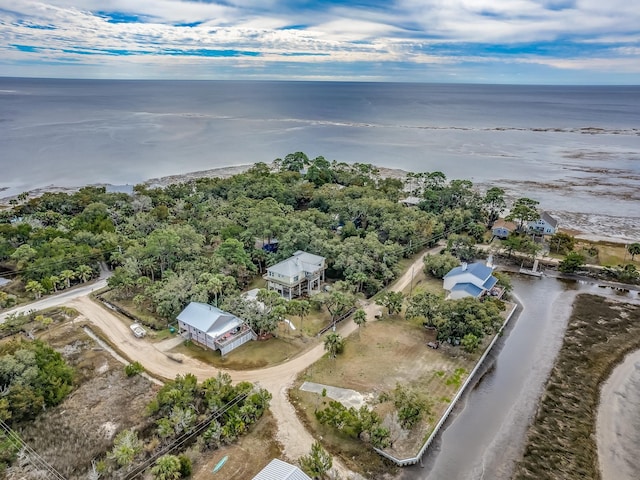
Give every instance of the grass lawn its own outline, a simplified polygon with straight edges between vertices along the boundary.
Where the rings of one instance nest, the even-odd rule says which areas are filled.
[[[435,333],[396,317],[385,317],[384,320],[368,323],[347,339],[344,352],[335,359],[324,357],[301,374],[297,386],[306,381],[353,389],[377,399],[379,393],[392,391],[398,383],[416,389],[431,406],[429,413],[408,435],[404,432],[392,432],[393,446],[389,451],[400,457],[411,457],[418,451],[423,441],[433,428],[481,354],[467,355],[458,350],[446,346],[436,351],[426,346],[426,342],[435,340]],[[290,391],[290,395],[302,419],[318,437],[322,437],[326,447],[336,454],[340,452],[343,459],[359,470],[365,465],[367,469],[387,469],[379,456],[375,461],[368,457],[371,452],[358,440],[346,438],[329,428],[318,424],[314,414],[315,409],[320,407],[323,399],[318,395],[302,392],[295,388]],[[380,471],[366,471],[367,475],[378,475]]]
[[[517,467],[513,478],[519,480],[530,479],[571,480],[600,478],[596,440],[596,417],[601,385],[627,353],[640,347],[640,306],[620,303],[594,295],[580,295],[576,297],[563,344],[548,381],[533,424],[529,428],[524,455]]]
[[[632,263],[639,267],[640,267],[640,256],[636,256],[635,261],[631,262],[631,255],[626,252],[625,244],[602,242],[584,242],[586,248],[592,246],[598,249],[598,264],[605,266],[615,266],[622,264]],[[579,245],[584,243],[579,241]]]
[[[267,340],[251,341],[237,348],[223,357],[219,351],[213,351],[192,343],[184,343],[172,349],[171,353],[181,353],[217,367],[235,370],[244,370],[261,368],[282,363],[294,357],[315,344],[318,340],[303,336],[291,331],[288,334],[286,326],[280,324],[278,336]]]

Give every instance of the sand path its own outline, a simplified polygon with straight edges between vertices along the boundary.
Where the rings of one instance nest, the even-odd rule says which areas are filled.
[[[235,371],[219,369],[189,357],[185,357],[178,361],[156,344],[134,337],[127,325],[111,311],[94,302],[86,296],[75,299],[68,304],[80,312],[81,316],[99,328],[118,350],[131,361],[138,361],[143,364],[146,370],[153,375],[173,380],[179,374],[192,373],[201,380],[214,376],[221,370],[229,373],[234,381],[246,381],[257,382],[272,394],[271,410],[278,423],[278,440],[282,443],[286,456],[293,460],[308,453],[314,440],[299,419],[288,398],[287,392],[299,373],[318,360],[325,354],[323,344],[319,341],[307,351],[285,363],[263,369],[244,371]],[[413,272],[422,268],[422,259],[425,254],[438,252],[442,247],[438,246],[421,255],[389,289],[402,292],[412,282]],[[337,330],[344,338],[358,329],[354,321],[348,320],[338,326]],[[363,305],[368,321],[375,321],[375,315],[381,308],[373,303]],[[334,460],[334,466],[342,475],[351,474],[340,462]]]
[[[599,464],[603,480],[636,480],[640,471],[640,458],[636,455],[640,444],[640,349],[627,355],[623,362],[614,369],[611,375],[601,387],[600,402],[598,407],[596,429]]]

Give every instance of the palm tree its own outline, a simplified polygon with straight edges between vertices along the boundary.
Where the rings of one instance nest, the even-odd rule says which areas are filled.
[[[81,265],[77,268],[76,272],[76,276],[83,282],[81,283],[85,283],[89,280],[93,274],[93,269],[87,265]]]
[[[309,301],[305,300],[301,300],[299,301],[298,310],[298,316],[300,317],[300,321],[301,323],[300,327],[302,330],[302,326],[304,318],[305,317],[310,313],[311,306]]]
[[[70,288],[70,283],[72,279],[76,278],[76,275],[74,271],[68,269],[62,271],[59,276],[65,282],[66,288]]]
[[[39,299],[44,292],[45,290],[41,283],[35,280],[31,280],[26,284],[25,289],[28,292],[33,293],[35,299]]]
[[[334,332],[330,332],[325,338],[324,343],[324,348],[329,354],[333,358],[335,358],[337,354],[342,352],[344,348],[344,340],[340,334]]]
[[[54,293],[58,291],[58,287],[60,280],[59,276],[51,275],[48,279],[52,286],[54,290]]]
[[[354,322],[359,328],[366,323],[366,312],[362,309],[358,309],[354,314],[353,318]]]
[[[130,430],[123,430],[115,437],[113,448],[107,457],[115,460],[119,466],[125,466],[130,464],[138,453],[142,451],[143,444],[138,437],[137,432]]]
[[[156,480],[176,480],[181,478],[181,464],[179,458],[174,455],[167,454],[157,459],[155,466],[150,470]]]

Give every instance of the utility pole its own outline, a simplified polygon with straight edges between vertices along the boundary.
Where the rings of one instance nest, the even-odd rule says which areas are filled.
[[[413,283],[414,275],[414,264],[412,264],[411,274],[410,289],[410,293],[409,298],[413,297],[412,296]]]

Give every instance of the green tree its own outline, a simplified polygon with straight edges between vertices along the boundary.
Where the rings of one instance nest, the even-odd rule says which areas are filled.
[[[182,478],[181,467],[181,462],[178,456],[167,454],[159,457],[154,466],[151,470],[151,472],[156,480],[176,480]]]
[[[631,256],[632,261],[634,261],[634,256],[640,254],[640,243],[631,243],[627,248],[627,250]]]
[[[386,291],[376,299],[376,304],[387,308],[389,316],[401,311],[404,299],[402,292]]]
[[[564,273],[573,273],[577,271],[581,267],[585,264],[585,258],[582,254],[575,252],[569,252],[565,257],[559,264],[559,270]]]
[[[309,454],[300,458],[299,463],[302,470],[313,479],[324,479],[327,473],[329,472],[333,465],[331,456],[324,450],[319,442],[314,442]]]
[[[303,169],[310,164],[310,162],[306,154],[302,152],[294,152],[286,155],[280,163],[280,171],[290,171],[299,172]]]
[[[325,307],[331,316],[331,322],[335,323],[337,319],[354,307],[356,300],[355,296],[351,293],[340,289],[341,285],[337,285],[329,292],[320,293],[313,296],[314,301]]]
[[[538,219],[539,217],[536,207],[539,203],[538,201],[524,197],[516,200],[511,209],[509,215],[507,215],[506,220],[511,221],[518,221],[518,230],[522,232],[525,222],[534,221]]]
[[[549,243],[549,247],[550,251],[555,252],[559,254],[565,255],[574,249],[575,242],[575,238],[572,236],[562,232],[557,232],[550,238]]]
[[[427,405],[414,390],[408,388],[398,383],[393,392],[393,397],[394,405],[398,413],[398,418],[402,427],[406,429],[410,429],[418,423],[422,417],[423,413],[427,410]]]
[[[114,459],[119,466],[126,466],[132,463],[136,455],[142,451],[143,445],[141,440],[139,440],[137,432],[128,429],[120,432],[114,439],[114,446],[107,456],[110,459]]]
[[[336,358],[337,354],[341,353],[344,348],[344,340],[341,335],[335,332],[329,332],[325,338],[324,343],[324,348],[329,354],[331,358]]]
[[[358,327],[359,328],[365,324],[367,320],[367,316],[365,311],[362,309],[357,309],[353,316],[353,320],[354,322]]]
[[[425,273],[435,278],[442,279],[447,273],[460,264],[459,260],[448,252],[438,255],[426,255],[423,259]]]
[[[467,333],[461,340],[461,344],[465,351],[471,353],[475,352],[480,344],[480,339],[475,335],[471,333]]]
[[[66,288],[70,288],[71,284],[71,280],[75,279],[76,278],[76,274],[73,270],[67,269],[60,272],[59,277],[65,282]]]
[[[125,366],[125,374],[129,377],[135,376],[143,372],[144,372],[144,368],[142,364],[140,362],[136,361],[131,363],[130,363]]]
[[[490,229],[496,221],[497,221],[506,208],[506,203],[504,197],[505,191],[497,187],[491,187],[486,193],[483,199],[483,203],[487,211],[486,216],[487,224]]]
[[[39,299],[45,291],[45,290],[41,283],[35,280],[29,280],[25,286],[25,290],[33,294],[35,299]]]
[[[87,265],[80,265],[76,270],[76,277],[80,279],[83,283],[85,283],[92,277],[93,273],[93,269]]]

